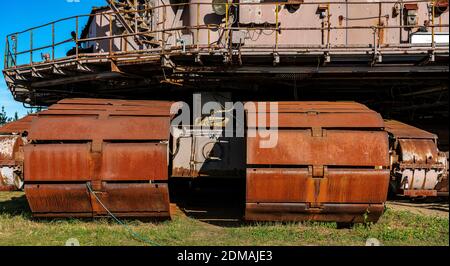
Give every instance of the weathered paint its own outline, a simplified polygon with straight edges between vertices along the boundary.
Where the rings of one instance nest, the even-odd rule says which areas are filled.
[[[258,125],[255,121],[256,117],[247,112],[248,127],[247,134],[247,201],[245,218],[249,220],[314,220],[348,222],[360,222],[364,220],[377,221],[382,212],[382,207],[386,199],[389,180],[389,154],[388,135],[383,129],[384,125],[380,115],[359,104],[351,103],[311,102],[313,103],[279,103],[278,120],[278,144],[272,148],[260,147],[261,139],[257,133]],[[358,114],[367,119],[354,123]],[[262,123],[264,129],[269,123]]]
[[[391,173],[391,182],[397,194],[403,195],[409,197],[423,197],[438,196],[438,190],[443,193],[448,193],[448,159],[446,155],[438,150],[437,143],[437,137],[436,135],[397,121],[391,120],[386,121],[386,131],[390,133]]]
[[[168,148],[171,102],[82,99],[66,99],[50,107],[47,111],[41,112],[31,125],[29,138],[32,143],[25,147],[25,191],[34,215],[38,217],[94,217],[108,215],[99,200],[117,216],[130,217],[170,217],[167,181],[168,177]]]
[[[23,159],[23,145],[26,144],[26,139],[19,135],[0,135],[0,190],[14,190],[21,189],[23,184],[23,173],[22,169]]]

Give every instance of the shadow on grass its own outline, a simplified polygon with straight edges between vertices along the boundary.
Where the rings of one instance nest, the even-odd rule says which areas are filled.
[[[223,227],[238,227],[249,224],[243,220],[245,205],[245,184],[241,184],[246,179],[209,179],[203,180],[199,178],[195,180],[178,179],[173,179],[170,183],[171,202],[175,204],[184,216],[206,223]]]
[[[4,200],[0,200],[0,215],[5,214],[14,216],[21,215],[31,219],[31,211],[30,209],[25,195],[21,195],[19,196],[13,196],[8,199]],[[4,193],[10,193],[8,192],[1,192]]]
[[[25,195],[20,195],[16,192],[1,192],[0,203],[0,215],[21,216],[28,220],[38,221],[43,223],[55,221],[65,221],[69,220],[86,222],[97,221],[105,220],[111,223],[116,223],[112,217],[107,216],[95,218],[89,217],[82,218],[78,217],[66,217],[50,218],[42,217],[36,218],[32,216],[32,213]],[[160,223],[168,220],[164,218],[142,217],[140,218],[120,218],[120,221],[129,222],[135,221],[148,222]],[[19,196],[9,196],[17,194]]]

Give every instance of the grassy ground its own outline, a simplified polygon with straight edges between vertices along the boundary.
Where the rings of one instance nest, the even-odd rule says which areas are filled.
[[[378,223],[373,225],[357,225],[350,229],[337,229],[336,223],[299,223],[281,224],[277,223],[235,224],[227,226],[217,226],[187,217],[180,214],[176,215],[172,221],[156,223],[145,223],[137,221],[126,222],[135,232],[161,245],[364,245],[367,238],[375,237],[384,245],[449,245],[449,217],[424,216],[406,211],[389,208]],[[69,238],[77,238],[81,245],[98,245],[102,246],[119,245],[146,245],[136,239],[123,227],[109,220],[84,221],[74,220],[37,221],[32,219],[23,193],[12,193],[0,192],[0,245],[64,245]]]

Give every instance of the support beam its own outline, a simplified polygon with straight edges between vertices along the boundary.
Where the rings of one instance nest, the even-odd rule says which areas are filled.
[[[91,74],[79,76],[64,78],[45,81],[35,82],[31,83],[31,87],[35,88],[44,87],[55,86],[65,84],[77,83],[82,82],[96,80],[112,79],[120,77],[124,76],[123,75],[119,73],[107,72],[103,73],[97,74]]]

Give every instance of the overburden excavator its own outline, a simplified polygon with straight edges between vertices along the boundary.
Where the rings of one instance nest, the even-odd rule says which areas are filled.
[[[448,196],[448,156],[439,148],[448,149],[444,138],[399,121],[428,125],[426,130],[433,131],[448,117],[448,1],[436,0],[372,1],[234,0],[110,0],[104,7],[94,8],[90,14],[77,16],[7,35],[4,76],[12,95],[27,107],[38,107],[43,110],[0,128],[0,186],[2,190],[23,189],[34,217],[102,217],[112,215],[125,218],[170,218],[173,198],[183,202],[183,195],[175,184],[181,180],[192,183],[205,181],[219,191],[223,181],[235,182],[230,190],[243,193],[237,200],[243,218],[252,221],[333,221],[345,223],[376,222],[382,215],[389,191],[396,196],[417,198]],[[33,42],[33,33],[39,29],[48,30],[51,43]],[[63,37],[58,29],[60,23],[74,24]]]

